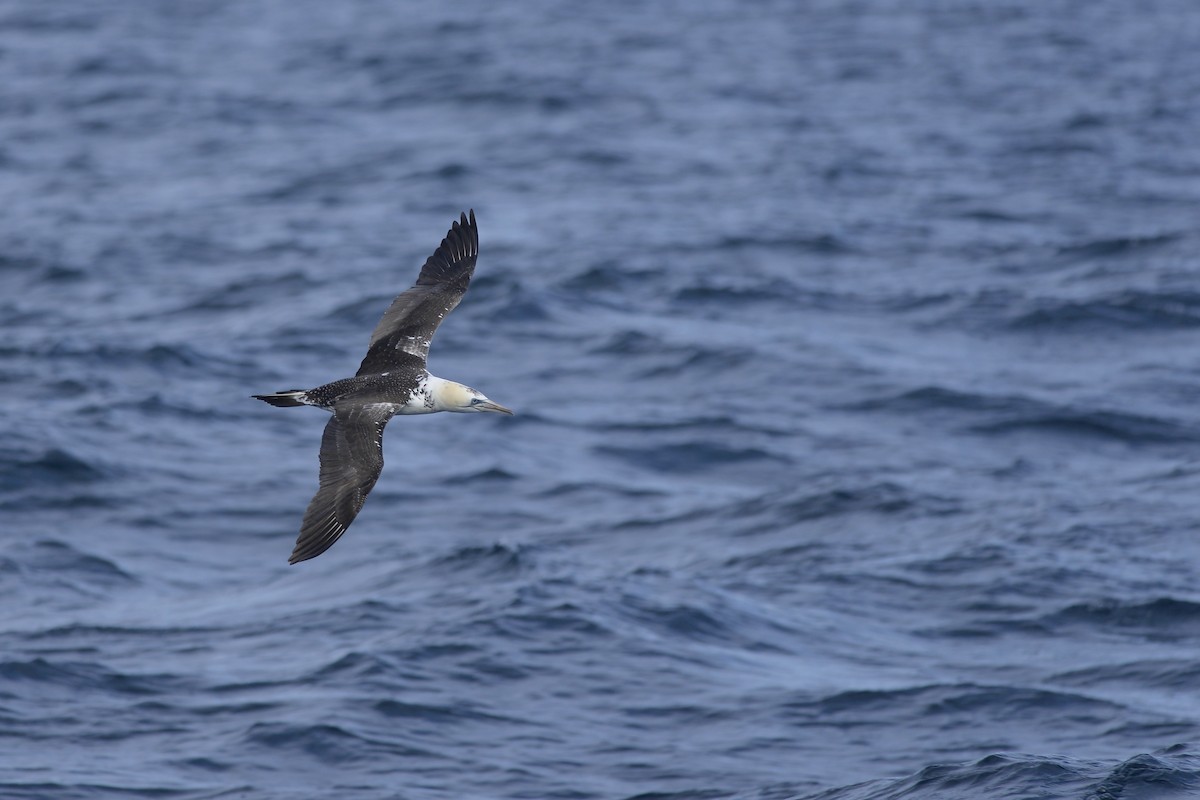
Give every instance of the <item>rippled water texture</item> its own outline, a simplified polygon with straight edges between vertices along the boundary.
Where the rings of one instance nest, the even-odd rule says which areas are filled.
[[[620,800],[1196,797],[1200,782],[1200,424],[1200,5],[1189,1],[810,2],[486,3],[83,0],[0,3],[0,375],[0,798],[61,800],[251,798]],[[382,311],[465,208],[475,208],[483,247],[475,285],[433,343],[432,370],[477,387],[519,414],[397,418],[386,431],[384,474],[353,528],[328,554],[293,568],[285,562],[315,484],[322,412],[267,407],[249,394],[318,384],[353,373]]]

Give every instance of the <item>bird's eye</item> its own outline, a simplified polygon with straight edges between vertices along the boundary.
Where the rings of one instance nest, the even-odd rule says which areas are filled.
[[[470,403],[471,406],[477,405],[483,401],[479,398],[473,398]]]

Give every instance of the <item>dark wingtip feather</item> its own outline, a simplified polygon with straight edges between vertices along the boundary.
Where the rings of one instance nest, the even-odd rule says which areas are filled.
[[[328,550],[346,532],[346,527],[335,521],[326,526],[325,530],[317,532],[316,536],[312,532],[301,533],[288,560],[290,565],[315,558]]]
[[[443,247],[449,246],[449,252],[452,256],[452,261],[456,262],[478,254],[478,237],[473,208],[469,220],[466,212],[460,212],[460,217],[458,221],[452,223],[451,229],[443,243]]]
[[[455,268],[478,255],[478,236],[473,209],[469,216],[463,211],[459,219],[452,222],[450,228],[438,247],[425,263],[417,281],[417,285],[429,285],[439,283],[447,279]],[[468,270],[473,269],[473,261],[468,266]]]

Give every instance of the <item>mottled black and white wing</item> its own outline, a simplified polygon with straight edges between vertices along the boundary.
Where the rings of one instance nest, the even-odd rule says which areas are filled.
[[[291,564],[316,557],[327,550],[345,531],[358,514],[381,472],[383,464],[382,441],[383,429],[393,414],[392,407],[385,403],[338,410],[325,427],[320,452],[320,487],[307,508],[295,547],[289,559]]]
[[[472,209],[470,215],[464,214],[452,226],[438,248],[426,261],[415,285],[398,296],[384,314],[372,334],[368,352],[358,371],[359,375],[383,372],[410,360],[396,355],[402,353],[419,357],[423,361],[427,358],[431,339],[443,318],[459,304],[473,274],[478,254],[478,233]]]

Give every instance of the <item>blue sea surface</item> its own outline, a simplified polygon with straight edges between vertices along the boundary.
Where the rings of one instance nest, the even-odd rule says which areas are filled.
[[[1200,797],[1200,4],[1187,0],[912,0],[561,2],[0,0],[0,797],[4,800],[295,800],[894,800],[980,798],[1135,800]],[[384,473],[350,532],[318,560],[287,566],[303,509],[315,490],[323,412],[272,408],[249,396],[353,375],[377,319],[467,207],[478,216],[482,255],[471,290],[432,343],[431,371],[476,387],[518,414],[397,417],[386,430]]]

